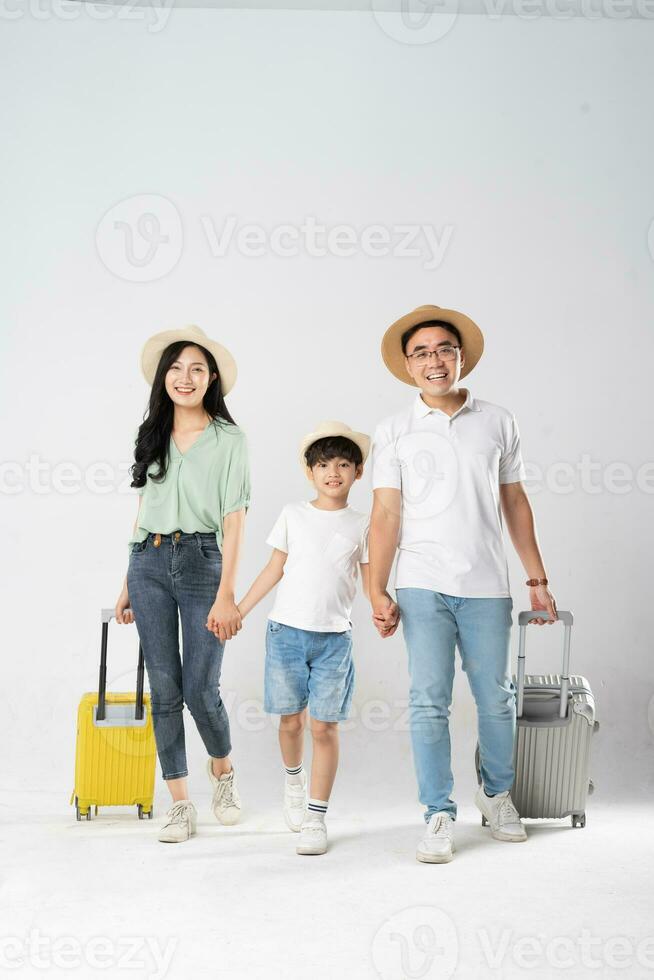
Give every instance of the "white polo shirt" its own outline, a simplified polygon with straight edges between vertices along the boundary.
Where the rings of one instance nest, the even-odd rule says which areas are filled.
[[[504,547],[499,485],[525,479],[517,422],[511,412],[497,405],[473,398],[468,390],[465,403],[450,417],[440,409],[429,409],[419,393],[409,408],[380,422],[375,431],[371,452],[373,489],[390,488],[402,490],[401,526],[395,588],[424,588],[459,597],[510,597],[508,571]]]

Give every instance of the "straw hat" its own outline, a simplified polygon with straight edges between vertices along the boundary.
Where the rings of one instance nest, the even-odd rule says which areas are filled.
[[[434,320],[439,320],[450,323],[458,329],[461,335],[464,355],[464,365],[461,371],[461,378],[469,374],[481,358],[484,347],[484,339],[481,330],[469,317],[460,312],[431,305],[425,305],[419,307],[394,322],[386,331],[382,339],[381,350],[385,365],[398,379],[408,384],[418,387],[414,379],[408,374],[405,364],[405,356],[402,350],[401,341],[402,334],[411,327]]]
[[[160,332],[150,337],[144,344],[141,354],[141,366],[142,372],[148,384],[152,385],[161,356],[169,345],[178,341],[187,341],[205,348],[212,353],[216,361],[220,377],[221,391],[224,397],[233,387],[237,376],[237,368],[235,360],[229,351],[222,345],[216,341],[209,338],[202,329],[195,325],[191,325],[178,329],[173,329]]]
[[[307,465],[305,453],[309,446],[318,440],[330,437],[344,437],[355,443],[361,451],[364,465],[370,449],[370,436],[354,431],[342,421],[321,421],[316,430],[306,435],[301,441],[299,454],[301,466],[305,469]]]

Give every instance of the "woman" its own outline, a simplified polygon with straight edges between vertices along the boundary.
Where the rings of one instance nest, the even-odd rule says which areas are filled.
[[[182,842],[196,832],[197,812],[188,797],[183,711],[185,701],[209,755],[207,770],[213,790],[212,810],[222,824],[234,824],[240,817],[240,801],[229,756],[231,749],[229,721],[218,689],[225,642],[242,628],[241,618],[234,600],[234,587],[246,511],[250,502],[250,483],[246,439],[226,408],[224,398],[236,380],[236,364],[227,350],[195,326],[156,334],[145,343],[141,359],[143,374],[152,386],[148,410],[136,438],[132,485],[140,494],[139,509],[132,537],[127,575],[114,612],[118,623],[136,622],[149,679],[153,724],[159,762],[173,802],[158,838],[162,842]],[[181,619],[183,655],[180,659],[178,615]]]

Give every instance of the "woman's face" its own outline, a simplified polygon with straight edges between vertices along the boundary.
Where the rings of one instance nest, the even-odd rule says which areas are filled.
[[[206,358],[202,351],[196,345],[189,345],[180,351],[178,358],[170,367],[166,373],[165,382],[166,391],[175,405],[194,408],[202,405],[204,396],[212,380],[218,376],[214,373],[210,374]]]

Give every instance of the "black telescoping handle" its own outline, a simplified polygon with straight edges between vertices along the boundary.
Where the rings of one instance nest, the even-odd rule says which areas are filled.
[[[106,708],[105,704],[107,660],[108,630],[109,623],[114,614],[114,610],[102,609],[101,655],[99,674],[98,699],[96,718],[99,721],[105,720]],[[137,680],[135,714],[135,720],[142,720],[144,708],[143,702],[144,694],[144,658],[142,646],[139,641],[139,655],[137,671]]]

